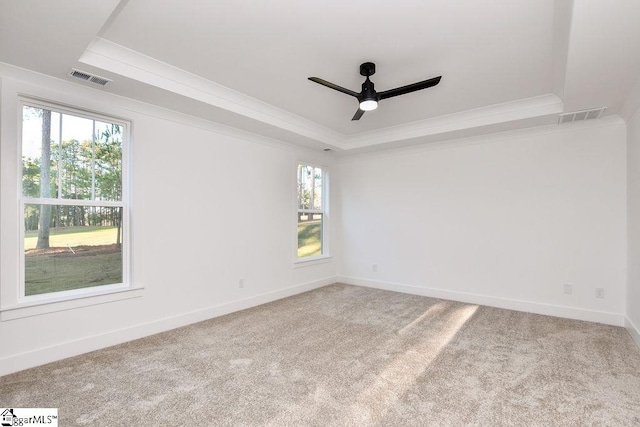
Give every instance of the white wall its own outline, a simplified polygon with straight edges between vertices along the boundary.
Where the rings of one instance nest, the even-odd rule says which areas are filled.
[[[53,360],[178,326],[334,282],[336,273],[335,261],[293,269],[295,237],[295,164],[298,159],[331,166],[332,160],[322,153],[314,153],[182,115],[66,82],[52,79],[0,64],[2,80],[2,135],[0,157],[2,168],[2,203],[0,214],[2,236],[0,281],[3,288],[16,286],[17,268],[17,156],[16,148],[18,121],[17,94],[21,93],[133,120],[132,216],[133,282],[145,287],[142,297],[0,322],[0,375]],[[237,286],[240,278],[244,279],[244,289]],[[338,174],[333,172],[334,186]]]
[[[628,242],[628,278],[627,301],[627,311],[628,329],[640,346],[640,109],[638,109],[628,123]]]
[[[342,256],[339,278],[345,282],[517,309],[622,325],[624,319],[626,283],[626,134],[624,122],[618,118],[541,128],[479,138],[473,141],[455,141],[405,150],[343,159],[340,163],[342,220]],[[595,288],[605,288],[605,299],[595,299]],[[563,294],[564,283],[573,285],[572,295]],[[372,271],[372,264],[377,264],[377,272]]]

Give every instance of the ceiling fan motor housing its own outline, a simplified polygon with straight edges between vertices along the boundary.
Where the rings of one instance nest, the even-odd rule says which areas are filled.
[[[359,102],[366,100],[372,100],[379,101],[379,97],[377,93],[374,88],[374,83],[369,80],[368,75],[366,79],[362,86],[362,90],[358,98]]]

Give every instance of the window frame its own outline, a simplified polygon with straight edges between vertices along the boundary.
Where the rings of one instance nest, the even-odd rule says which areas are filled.
[[[17,140],[18,169],[17,173],[18,217],[19,243],[18,247],[19,257],[18,283],[16,308],[44,304],[64,302],[96,296],[102,296],[141,288],[134,288],[131,279],[131,237],[130,204],[130,146],[132,123],[128,120],[107,114],[31,97],[20,95],[18,99],[19,118]],[[68,199],[55,197],[45,198],[24,196],[22,183],[23,179],[22,160],[23,150],[23,112],[25,107],[38,108],[91,120],[107,123],[116,124],[122,127],[121,191],[122,195],[120,201],[113,201],[86,199]],[[24,215],[26,204],[47,205],[114,207],[122,207],[122,283],[83,287],[76,289],[32,295],[26,296],[25,269],[25,238]],[[47,312],[56,310],[44,310]]]
[[[294,203],[295,207],[294,224],[294,268],[326,262],[332,257],[330,250],[329,233],[330,213],[329,198],[330,200],[329,168],[325,165],[298,159],[295,163],[294,172]],[[319,255],[298,257],[298,215],[301,213],[318,213],[322,214],[322,253]],[[321,169],[322,173],[322,181],[321,185],[322,191],[321,201],[322,205],[322,209],[300,209],[298,201],[299,189],[299,180],[298,169],[300,165]]]

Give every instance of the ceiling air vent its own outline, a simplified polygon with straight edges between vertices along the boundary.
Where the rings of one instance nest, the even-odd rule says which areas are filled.
[[[598,108],[567,113],[560,114],[559,117],[558,124],[571,123],[571,122],[588,120],[600,118],[606,109],[607,107]]]
[[[112,80],[106,78],[91,74],[80,70],[72,69],[69,75],[72,77],[104,86]]]

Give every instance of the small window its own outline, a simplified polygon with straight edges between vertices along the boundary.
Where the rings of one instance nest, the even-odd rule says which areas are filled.
[[[297,171],[298,178],[297,223],[297,258],[318,257],[326,254],[325,248],[326,200],[326,177],[322,168],[307,164],[298,164]]]
[[[123,155],[128,137],[128,123],[88,113],[50,105],[25,101],[22,108],[22,169],[21,227],[23,231],[22,297],[30,297],[66,293],[109,285],[121,285],[125,284],[128,235],[127,207],[123,183],[124,166]]]

